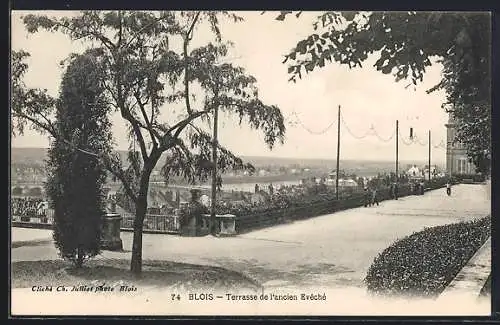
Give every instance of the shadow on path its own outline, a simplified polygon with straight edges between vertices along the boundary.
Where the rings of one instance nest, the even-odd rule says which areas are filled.
[[[129,260],[117,259],[103,259],[88,261],[81,269],[75,268],[68,262],[61,260],[27,261],[12,262],[12,288],[30,288],[36,285],[61,286],[79,286],[83,285],[94,286],[105,284],[114,287],[124,285],[142,287],[155,287],[160,288],[183,287],[191,289],[212,289],[259,290],[262,286],[253,280],[237,272],[218,267],[198,265],[165,261],[149,260],[143,260],[143,271],[140,277],[134,276],[129,270]]]
[[[13,249],[23,247],[32,247],[43,246],[49,244],[50,244],[54,241],[47,239],[41,239],[43,240],[38,240],[20,241],[12,242],[11,244],[11,248]]]
[[[245,259],[237,260],[220,258],[212,261],[232,270],[239,270],[240,272],[253,278],[258,278],[259,282],[265,287],[288,285],[302,287],[306,287],[317,286],[318,284],[325,285],[346,286],[344,285],[358,286],[357,282],[349,278],[348,274],[354,273],[355,271],[341,265],[327,263],[288,265],[276,266],[260,262],[255,259]]]

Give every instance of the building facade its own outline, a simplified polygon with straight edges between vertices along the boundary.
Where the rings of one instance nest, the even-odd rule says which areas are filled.
[[[446,161],[446,170],[448,174],[476,174],[476,169],[473,163],[469,159],[467,155],[467,151],[463,145],[455,140],[456,128],[456,124],[450,112],[448,121],[445,125],[447,129]]]

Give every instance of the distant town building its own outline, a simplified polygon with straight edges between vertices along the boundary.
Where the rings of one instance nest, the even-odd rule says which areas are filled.
[[[206,207],[210,207],[211,201],[210,197],[208,195],[204,194],[200,196],[200,200],[199,200],[202,205]]]
[[[405,173],[410,177],[417,177],[422,175],[422,171],[415,165],[414,165]]]
[[[457,123],[453,118],[451,113],[449,113],[448,123],[445,125],[447,129],[447,135],[446,158],[446,170],[448,174],[475,174],[476,169],[473,163],[469,161],[465,147],[459,142],[455,141],[456,127]]]
[[[263,169],[262,169],[258,171],[260,177],[261,176],[265,176],[269,174],[269,172],[267,170]]]
[[[357,187],[358,185],[358,183],[352,179],[339,179],[339,186],[344,187]]]
[[[357,187],[358,183],[354,180],[350,178],[339,178],[339,187]],[[325,184],[329,186],[336,186],[336,177],[337,179],[336,171],[332,171],[332,172],[328,174],[328,178],[326,180]]]

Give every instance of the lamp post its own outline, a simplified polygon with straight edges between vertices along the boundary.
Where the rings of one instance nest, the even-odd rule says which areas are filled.
[[[337,152],[336,171],[336,199],[338,202],[339,198],[339,168],[340,148],[340,111],[341,107],[339,104],[338,109],[338,129],[337,136],[338,134],[337,143]]]

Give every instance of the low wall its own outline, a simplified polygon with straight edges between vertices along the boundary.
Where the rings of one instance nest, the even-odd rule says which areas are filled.
[[[266,211],[237,215],[236,220],[236,232],[239,234],[254,230],[303,219],[311,218],[344,210],[360,207],[364,205],[364,193],[354,193],[349,197],[338,201],[332,200],[311,204],[303,203],[305,204],[278,209],[271,209]],[[426,181],[424,187],[428,190],[433,190],[445,187],[446,180],[434,180],[430,182]],[[391,199],[389,188],[382,188],[377,193],[379,202]],[[412,195],[409,184],[399,186],[398,198]]]
[[[24,228],[41,229],[47,229],[51,230],[53,229],[53,225],[49,223],[38,223],[28,222],[16,221],[12,221],[11,226],[12,224],[12,227]]]
[[[244,233],[253,230],[310,218],[333,213],[339,211],[360,207],[364,205],[364,193],[353,193],[353,194],[338,201],[334,199],[321,201],[316,203],[306,202],[297,203],[291,206],[276,209],[276,207],[261,211],[248,213],[242,213],[228,212],[236,216],[236,233]],[[143,233],[170,234],[179,234],[178,216],[172,216],[154,215],[148,214],[145,219]],[[12,221],[12,226],[17,227],[43,229],[52,229],[52,223],[41,223],[17,221]],[[125,213],[120,225],[121,231],[133,232],[133,223],[134,215]],[[426,190],[432,190],[445,187],[446,180],[440,179],[425,182],[425,186]],[[390,192],[389,188],[383,188],[378,190],[378,198],[380,202],[390,199]],[[400,185],[398,197],[404,197],[412,194],[408,184]]]

